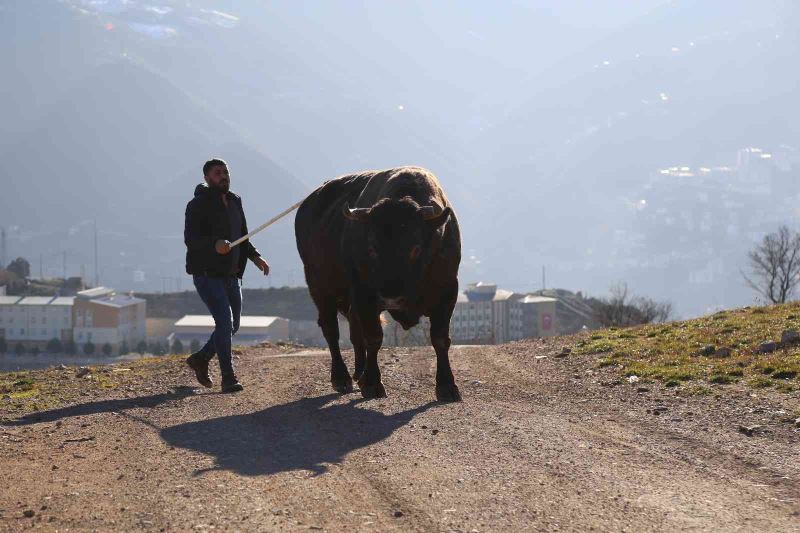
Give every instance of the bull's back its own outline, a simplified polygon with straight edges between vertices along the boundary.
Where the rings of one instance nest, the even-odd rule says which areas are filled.
[[[369,179],[369,173],[344,176],[328,181],[313,192],[302,202],[295,217],[295,234],[298,251],[305,268],[307,281],[312,289],[316,285],[341,285],[345,283],[344,274],[344,266],[341,259],[341,241],[346,219],[341,214],[345,204],[353,205]]]

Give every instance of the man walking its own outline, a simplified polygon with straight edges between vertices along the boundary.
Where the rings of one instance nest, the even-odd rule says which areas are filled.
[[[209,362],[216,353],[220,366],[222,392],[236,392],[244,389],[234,373],[231,352],[231,338],[239,328],[242,302],[240,282],[248,259],[254,262],[264,275],[269,275],[269,266],[249,240],[231,248],[230,243],[248,232],[240,197],[229,190],[230,176],[226,161],[212,158],[203,165],[204,182],[196,187],[194,197],[186,206],[184,239],[187,248],[186,271],[193,276],[194,284],[200,297],[208,308],[215,322],[215,330],[203,348],[189,357],[186,362],[195,372],[198,382],[205,387],[211,387],[213,383],[208,371]]]

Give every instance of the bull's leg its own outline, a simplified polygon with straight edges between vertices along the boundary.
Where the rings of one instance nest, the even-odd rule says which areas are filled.
[[[377,355],[382,345],[383,337],[383,332],[380,321],[380,314],[376,306],[371,301],[367,301],[355,299],[354,302],[358,302],[354,317],[359,324],[366,353],[366,360],[364,370],[358,381],[362,396],[366,398],[382,398],[387,396],[381,380],[381,374],[378,365]]]
[[[348,393],[353,391],[353,383],[342,357],[339,345],[339,331],[335,301],[319,305],[319,318],[318,323],[328,344],[331,355],[331,382],[333,389],[340,393]]]
[[[461,401],[461,395],[453,377],[449,359],[449,349],[451,345],[449,330],[450,321],[457,297],[458,287],[457,283],[446,289],[442,296],[440,303],[435,307],[430,316],[431,326],[430,332],[431,336],[431,343],[436,353],[437,359],[436,382],[436,397],[438,401],[449,402]]]
[[[355,366],[352,380],[357,381],[362,377],[366,364],[366,356],[367,358],[363,332],[361,328],[360,323],[355,315],[355,311],[351,308],[348,318],[350,326],[350,339],[353,346],[355,358]]]

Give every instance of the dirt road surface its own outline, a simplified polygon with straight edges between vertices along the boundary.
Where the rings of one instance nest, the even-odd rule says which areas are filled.
[[[249,531],[697,531],[800,531],[800,435],[794,427],[800,400],[795,396],[724,386],[719,394],[692,396],[656,384],[634,385],[595,364],[591,357],[555,357],[560,345],[535,341],[496,347],[453,347],[453,367],[465,401],[457,404],[434,403],[434,358],[431,348],[389,349],[380,356],[388,399],[363,401],[357,393],[341,396],[330,391],[327,353],[312,350],[278,356],[268,348],[247,349],[238,359],[245,392],[229,396],[197,387],[179,359],[172,359],[136,386],[93,393],[74,405],[12,418],[0,410],[0,530]]]

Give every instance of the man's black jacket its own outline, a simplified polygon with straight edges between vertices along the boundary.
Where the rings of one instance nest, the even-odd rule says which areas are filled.
[[[229,218],[220,192],[213,190],[203,183],[196,186],[194,198],[186,205],[184,239],[187,248],[186,263],[187,274],[198,275],[226,275],[235,270],[231,263],[233,254],[220,255],[215,251],[216,240],[236,240],[231,234]],[[248,239],[240,244],[239,264],[236,270],[238,277],[242,278],[248,258],[253,260],[261,255]],[[232,192],[226,192],[228,202],[239,209],[241,214],[243,235],[248,232],[247,225],[240,197]]]

